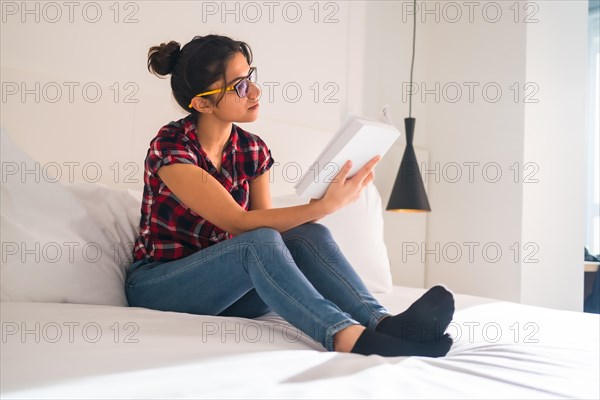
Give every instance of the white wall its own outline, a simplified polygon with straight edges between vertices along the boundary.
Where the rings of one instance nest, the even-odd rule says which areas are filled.
[[[425,178],[429,179],[433,211],[428,220],[427,247],[433,253],[423,254],[427,262],[427,283],[442,280],[457,291],[515,301],[519,301],[520,262],[514,260],[512,247],[521,243],[522,202],[522,184],[514,181],[511,165],[523,165],[523,138],[524,106],[522,100],[515,101],[511,87],[516,82],[521,86],[525,84],[526,48],[526,24],[514,22],[509,8],[513,2],[486,2],[501,5],[502,17],[494,23],[494,8],[487,8],[485,14],[481,5],[474,9],[471,20],[465,8],[459,21],[455,23],[449,9],[435,22],[434,15],[419,14],[427,19],[420,27],[429,34],[425,83],[427,89],[433,89],[434,94],[419,98],[419,106],[427,108],[427,147],[430,152],[432,174],[424,171]]]
[[[249,2],[138,1],[134,2],[75,2],[77,6],[68,6],[61,2],[2,2],[2,126],[43,166],[58,162],[63,176],[73,172],[76,179],[94,180],[97,170],[102,174],[100,181],[111,185],[141,187],[141,166],[148,143],[162,125],[184,115],[171,97],[168,79],[162,80],[150,74],[145,67],[149,46],[172,40],[185,43],[197,35],[220,33],[248,42],[252,46],[263,92],[261,103],[261,121],[283,122],[311,130],[320,128],[325,136],[336,128],[347,106],[349,13],[348,3],[315,4],[304,2],[265,3]],[[278,150],[286,143],[301,141],[297,133],[268,131],[255,132],[271,139],[275,160],[306,164],[305,158],[314,157],[320,149],[315,147],[313,156],[296,152],[282,159]],[[290,190],[293,182],[281,175],[276,178],[276,192]],[[69,88],[73,88],[73,97],[69,99]],[[310,147],[295,149],[311,152]],[[96,88],[100,88],[102,95],[96,96]],[[75,165],[72,172],[67,165]]]
[[[539,103],[525,103],[524,148],[524,160],[536,160],[539,165],[539,184],[523,184],[523,209],[522,240],[525,244],[535,242],[539,249],[539,263],[527,263],[523,259],[521,274],[521,302],[559,308],[581,310],[583,293],[582,250],[585,234],[585,184],[586,170],[585,145],[586,141],[587,63],[587,2],[563,2],[546,2],[539,12],[539,23],[529,26],[527,30],[527,49],[526,80],[538,83],[541,93]]]
[[[363,76],[364,84],[364,96],[361,97],[363,114],[373,117],[379,114],[383,105],[388,103],[390,113],[398,129],[404,133],[404,118],[408,117],[408,104],[403,101],[402,82],[409,82],[410,66],[410,50],[412,42],[412,18],[405,14],[410,2],[392,1],[370,1],[366,9],[366,39]],[[384,213],[386,243],[390,257],[392,273],[395,283],[413,287],[425,287],[425,261],[418,256],[411,255],[415,248],[425,244],[428,213]],[[406,141],[403,135],[379,164],[376,176],[376,184],[380,189],[385,209],[402,157]],[[423,117],[426,109],[413,103],[413,115],[417,120],[414,142],[418,159],[427,162],[428,152],[424,149],[427,119]],[[424,65],[426,55],[423,50],[417,50],[418,58],[415,71],[415,79],[423,79],[423,69],[418,67]],[[420,31],[417,37],[418,49],[425,49],[427,35]],[[403,14],[408,19],[403,23]]]
[[[417,46],[414,79],[420,90],[413,99],[413,114],[417,119],[415,142],[429,151],[429,164],[421,172],[427,180],[432,211],[427,217],[427,240],[417,254],[402,257],[409,262],[426,261],[425,287],[441,281],[456,291],[551,307],[580,310],[582,306],[583,164],[585,124],[586,29],[587,1],[497,2],[428,2],[418,1]],[[412,17],[405,2],[375,2],[369,8],[368,49],[367,68],[373,81],[365,91],[365,109],[369,111],[380,97],[390,102],[397,121],[408,115],[408,105],[395,94],[409,78]],[[378,63],[375,56],[382,53],[391,54],[389,64]]]

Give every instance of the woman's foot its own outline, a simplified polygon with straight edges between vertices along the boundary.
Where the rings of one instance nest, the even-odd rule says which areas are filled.
[[[425,343],[402,340],[397,338],[368,329],[361,325],[352,325],[338,332],[334,337],[334,350],[341,352],[349,352],[366,355],[375,354],[383,356],[412,356],[441,357],[446,355],[452,346],[453,342],[449,335],[443,335],[436,341]]]
[[[443,357],[448,353],[453,343],[449,335],[445,334],[439,340],[425,343],[403,340],[377,332],[371,329],[365,329],[350,352],[365,355],[375,354],[383,356],[412,356],[435,357]]]
[[[416,301],[404,312],[394,316],[387,317],[380,321],[376,327],[375,331],[406,341],[423,343],[438,342],[444,335],[446,329],[452,320],[455,309],[454,299],[452,293],[442,286],[438,285],[431,288]]]
[[[361,325],[351,325],[341,330],[334,335],[334,351],[343,352],[351,352],[351,351],[358,339],[366,328]]]

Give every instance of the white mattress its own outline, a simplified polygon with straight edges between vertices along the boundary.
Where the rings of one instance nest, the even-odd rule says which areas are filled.
[[[548,309],[456,294],[457,308],[454,321],[448,331],[458,340],[445,358],[366,356],[328,352],[274,314],[268,314],[256,320],[237,318],[213,317],[121,307],[49,303],[2,303],[1,398],[387,398],[599,398],[599,339],[600,317],[596,315]],[[425,290],[395,287],[393,293],[376,296],[393,312],[401,312]]]

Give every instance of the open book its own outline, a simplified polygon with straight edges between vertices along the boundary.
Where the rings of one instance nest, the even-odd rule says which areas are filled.
[[[303,175],[294,187],[298,196],[305,198],[321,198],[344,164],[348,160],[352,160],[352,167],[348,176],[353,176],[370,160],[377,155],[383,156],[401,134],[390,121],[385,106],[381,118],[382,122],[355,116],[349,116],[341,126],[308,170]]]

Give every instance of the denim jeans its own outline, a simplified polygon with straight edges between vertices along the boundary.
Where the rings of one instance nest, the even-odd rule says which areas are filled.
[[[244,233],[201,250],[182,259],[167,262],[140,260],[133,263],[128,269],[125,284],[126,295],[130,306],[170,311],[207,315],[254,318],[272,311],[321,344],[329,351],[333,350],[333,335],[354,323],[373,328],[383,317],[390,314],[370,293],[338,247],[327,228],[320,224],[308,223],[282,233],[270,228],[261,228]]]

